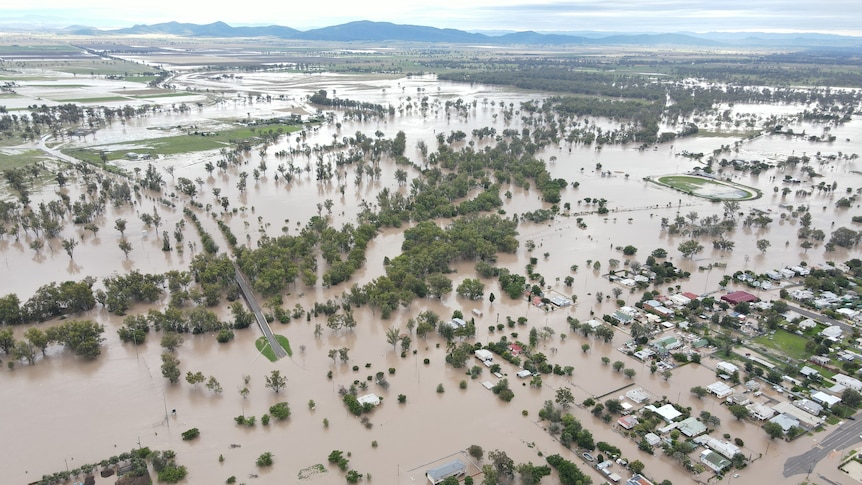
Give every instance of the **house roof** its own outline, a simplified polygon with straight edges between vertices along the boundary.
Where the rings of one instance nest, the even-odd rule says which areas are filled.
[[[725,468],[729,466],[731,462],[722,456],[715,452],[708,450],[704,450],[701,454],[701,461],[708,465],[716,471],[720,471]]]
[[[626,429],[630,429],[634,427],[634,426],[638,424],[638,418],[632,414],[627,416],[623,416],[618,419],[617,423],[621,426]]]
[[[677,427],[685,436],[690,437],[696,436],[703,433],[707,430],[706,426],[702,423],[695,417],[690,417],[680,422]]]
[[[755,302],[760,300],[754,295],[744,291],[736,291],[722,296],[721,299],[731,304],[735,304],[743,302]]]
[[[454,460],[454,461],[426,471],[426,476],[435,484],[446,479],[448,477],[457,475],[466,472],[466,465],[459,460]]]
[[[769,421],[780,425],[785,432],[789,430],[792,427],[799,427],[799,422],[797,419],[786,414],[780,414],[772,418]]]
[[[670,422],[682,415],[672,404],[665,404],[659,408],[655,408],[654,406],[650,405],[646,406],[646,408],[656,413],[662,417],[665,421]]]

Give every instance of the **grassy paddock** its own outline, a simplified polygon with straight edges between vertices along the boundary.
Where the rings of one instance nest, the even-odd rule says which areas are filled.
[[[805,360],[813,354],[806,350],[805,346],[808,340],[805,337],[797,335],[787,331],[779,329],[775,331],[771,339],[767,336],[759,336],[753,340],[758,344],[783,353],[794,359],[801,360]]]
[[[199,134],[178,135],[159,138],[130,141],[117,144],[122,147],[112,151],[112,145],[106,145],[84,149],[72,149],[63,152],[71,156],[90,162],[100,161],[100,153],[104,151],[109,161],[123,159],[126,153],[171,155],[213,150],[225,147],[232,141],[256,138],[258,133],[282,128],[284,134],[300,130],[302,126],[290,125],[257,126],[253,132],[251,127],[240,127],[215,133],[209,136],[203,136]],[[137,146],[137,148],[130,148],[130,146]]]
[[[708,199],[721,201],[726,200],[751,200],[759,198],[762,194],[759,190],[738,184],[713,179],[705,177],[686,175],[671,175],[655,178],[656,183],[691,195]]]
[[[274,352],[268,341],[265,337],[259,337],[255,342],[256,349],[271,361],[274,362],[277,360]],[[274,335],[276,339],[282,347],[287,353],[288,356],[292,356],[292,351],[288,339],[281,335]]]

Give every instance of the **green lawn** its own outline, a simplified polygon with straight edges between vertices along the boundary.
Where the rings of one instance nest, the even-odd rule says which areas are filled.
[[[39,150],[29,150],[13,153],[6,153],[0,150],[0,171],[25,166],[33,163],[51,159],[51,157]]]
[[[270,361],[274,362],[277,360],[273,350],[265,337],[261,337],[256,340],[255,345],[259,352],[266,356]],[[290,347],[288,339],[285,337],[278,334],[274,335],[276,339],[288,354],[288,356],[292,356],[292,351]]]
[[[200,134],[178,135],[152,139],[128,141],[117,144],[123,146],[115,151],[110,150],[112,145],[105,145],[84,149],[71,149],[63,152],[69,155],[90,162],[98,162],[100,158],[100,152],[104,151],[109,161],[123,159],[126,153],[153,154],[170,155],[213,150],[225,147],[232,141],[255,138],[259,132],[282,129],[285,134],[300,130],[301,126],[291,125],[256,126],[254,131],[249,127],[240,127],[215,133],[209,136],[204,136]],[[136,145],[140,148],[129,148]]]
[[[805,337],[801,336],[779,329],[773,334],[771,339],[767,336],[761,336],[754,339],[755,342],[766,347],[780,352],[794,359],[801,360],[805,360],[813,354],[806,350],[805,346],[808,341]]]
[[[98,103],[119,101],[123,101],[128,99],[127,97],[119,96],[106,96],[104,97],[80,98],[75,98],[57,99],[53,100],[59,102],[72,103]]]

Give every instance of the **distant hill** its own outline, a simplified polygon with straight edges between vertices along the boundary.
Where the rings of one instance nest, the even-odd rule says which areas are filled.
[[[804,33],[788,34],[754,33],[639,33],[627,34],[594,32],[572,33],[541,33],[532,31],[516,32],[494,35],[416,25],[397,24],[386,22],[357,21],[338,25],[304,31],[278,25],[247,27],[234,27],[222,22],[202,24],[171,22],[148,25],[141,24],[126,28],[109,30],[78,26],[66,28],[64,32],[82,35],[119,34],[159,34],[189,37],[211,37],[224,38],[247,37],[270,37],[311,41],[372,42],[398,41],[407,42],[499,45],[630,45],[640,46],[671,45],[706,47],[733,46],[766,47],[787,46],[798,47],[862,47],[862,38],[846,36]]]

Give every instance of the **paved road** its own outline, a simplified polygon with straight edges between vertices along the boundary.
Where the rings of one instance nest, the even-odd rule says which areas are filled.
[[[834,451],[841,452],[862,442],[862,414],[855,420],[847,420],[819,442],[810,450],[800,455],[788,458],[784,465],[783,476],[788,477],[799,474],[806,474],[815,467],[818,462]],[[799,437],[803,440],[807,437]]]
[[[830,325],[838,325],[843,329],[845,333],[852,333],[855,328],[854,326],[843,321],[833,319],[811,310],[791,305],[787,305],[789,309],[801,315],[822,323]]]
[[[287,356],[287,353],[275,338],[267,321],[262,312],[262,310],[244,276],[237,267],[235,277],[241,291],[245,299],[255,316],[259,326],[263,334],[267,339],[277,358],[279,359]]]

